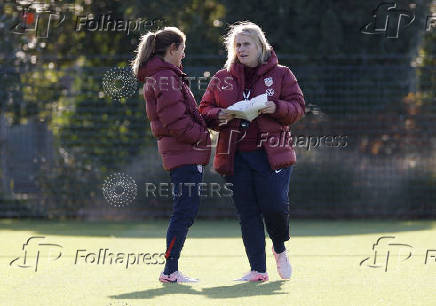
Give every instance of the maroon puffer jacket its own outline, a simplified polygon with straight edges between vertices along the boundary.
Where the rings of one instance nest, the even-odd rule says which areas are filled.
[[[260,66],[257,72],[257,79],[254,83],[250,98],[266,93],[268,94],[268,100],[276,102],[276,113],[260,115],[257,119],[258,127],[260,132],[258,136],[258,146],[264,148],[267,154],[271,169],[279,169],[294,164],[296,160],[295,152],[292,146],[292,140],[289,126],[299,120],[305,114],[305,104],[302,92],[295,77],[289,68],[279,65],[276,55],[273,50],[267,63]],[[224,125],[218,126],[218,113],[221,108],[225,108],[243,99],[244,79],[244,66],[239,63],[234,63],[229,72],[224,69],[217,72],[210,82],[200,104],[200,111],[210,128],[220,132],[214,162],[214,167],[221,175],[232,175],[234,167],[234,157],[237,145],[244,133],[240,127],[240,119],[234,119]]]
[[[209,161],[211,152],[210,147],[211,142],[209,133],[205,122],[198,110],[194,97],[187,83],[186,74],[182,72],[179,68],[165,61],[158,56],[154,56],[144,65],[140,67],[138,74],[138,80],[144,83],[144,96],[146,103],[146,108],[147,116],[150,121],[152,133],[158,140],[158,149],[162,159],[164,169],[169,170],[182,165],[189,164],[196,164],[207,165]]]

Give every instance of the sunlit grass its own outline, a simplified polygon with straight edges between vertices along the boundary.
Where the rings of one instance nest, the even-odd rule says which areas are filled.
[[[0,220],[1,273],[3,282],[0,287],[1,305],[248,305],[434,305],[436,301],[434,290],[436,270],[435,257],[428,257],[424,263],[427,250],[436,250],[436,221],[295,221],[291,223],[292,238],[287,244],[294,270],[292,280],[284,281],[278,277],[271,251],[271,242],[267,240],[267,267],[271,281],[264,283],[240,283],[232,281],[249,270],[240,235],[239,226],[236,220],[218,221],[198,221],[192,227],[180,261],[180,270],[190,276],[200,278],[200,283],[183,285],[177,284],[163,285],[156,280],[163,268],[160,260],[145,260],[144,254],[159,254],[165,251],[165,236],[167,221],[114,223],[106,222],[91,223],[68,221],[58,222],[4,220]],[[374,259],[373,245],[381,236],[394,236],[378,250],[377,268],[365,263],[360,265],[364,259],[370,257],[371,263]],[[31,236],[36,237],[27,247],[27,268],[23,267],[23,245]],[[98,253],[102,256],[105,249],[107,254],[112,252],[114,261],[110,264],[107,256],[103,265],[101,257],[97,265]],[[124,261],[115,263],[115,255],[123,252]],[[385,273],[386,250],[390,251],[389,266]],[[387,243],[394,243],[408,245],[397,249]],[[40,252],[38,266],[35,273],[35,262],[38,249]],[[38,243],[52,243],[49,248]],[[126,266],[128,255],[132,263]],[[410,251],[412,256],[404,261]],[[61,256],[55,260],[61,251]]]

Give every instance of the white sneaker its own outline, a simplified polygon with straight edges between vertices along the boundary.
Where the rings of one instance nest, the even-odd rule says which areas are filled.
[[[181,272],[177,271],[176,271],[168,275],[166,275],[162,272],[158,280],[164,283],[173,283],[178,282],[176,283],[189,282],[196,282],[200,281],[198,279],[190,278],[186,276],[184,276]]]
[[[289,279],[291,278],[292,270],[291,264],[290,264],[286,248],[282,253],[277,254],[274,249],[273,247],[272,249],[276,262],[277,266],[277,270],[279,274],[282,279]]]
[[[236,281],[246,281],[257,282],[261,282],[268,281],[269,279],[268,274],[267,272],[263,273],[262,273],[255,271],[251,271],[247,273],[247,274],[240,278],[235,280]]]

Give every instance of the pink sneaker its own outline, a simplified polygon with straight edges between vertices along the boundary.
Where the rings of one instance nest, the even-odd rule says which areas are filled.
[[[269,279],[268,274],[267,272],[263,273],[262,273],[255,271],[251,271],[247,273],[247,274],[240,278],[235,280],[236,281],[246,281],[257,282],[261,282],[268,281]]]
[[[274,249],[273,247],[272,249],[276,262],[277,266],[277,270],[279,274],[282,279],[290,279],[292,272],[292,268],[288,257],[287,250],[286,250],[281,253],[277,254]]]
[[[172,283],[192,282],[196,282],[200,281],[198,279],[190,278],[186,276],[184,276],[181,272],[177,271],[176,271],[168,275],[166,275],[162,272],[159,278],[159,281],[163,283]]]

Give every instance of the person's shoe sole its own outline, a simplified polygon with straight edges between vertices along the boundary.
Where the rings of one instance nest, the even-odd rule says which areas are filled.
[[[170,280],[159,279],[160,282],[165,283],[177,283],[177,280],[172,281]]]

